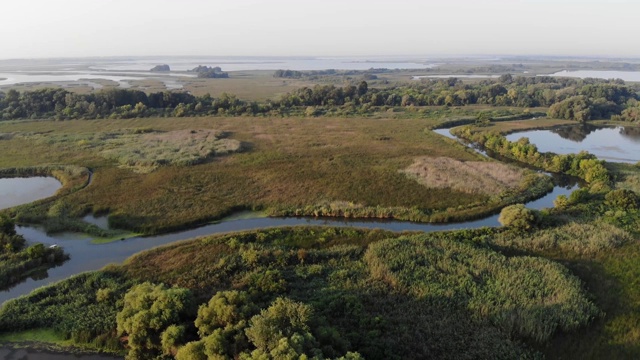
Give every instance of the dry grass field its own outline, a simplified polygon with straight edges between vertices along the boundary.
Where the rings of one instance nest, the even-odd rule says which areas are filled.
[[[452,189],[429,189],[400,172],[421,157],[449,157],[465,161],[478,160],[477,156],[464,147],[441,136],[423,129],[434,124],[433,120],[346,119],[338,118],[309,119],[305,118],[200,118],[157,118],[122,120],[74,121],[29,121],[0,124],[0,132],[15,134],[0,142],[0,167],[26,166],[56,163],[86,166],[94,170],[94,182],[86,189],[69,196],[68,200],[79,211],[109,212],[123,226],[143,231],[162,231],[218,218],[236,210],[249,208],[298,207],[329,201],[344,201],[367,206],[399,207],[440,210],[481,202],[488,198],[483,194],[474,194]],[[151,129],[159,132],[212,129],[226,133],[229,139],[247,144],[243,152],[212,158],[201,164],[190,166],[164,166],[149,174],[142,174],[120,167],[117,160],[104,159],[100,147],[79,147],[77,142],[55,141],[61,137],[73,138],[81,134],[132,131],[136,129]],[[35,141],[29,138],[35,135],[52,141]]]
[[[517,188],[525,174],[525,170],[497,162],[475,161],[462,162],[451,158],[443,157],[424,157],[415,160],[414,164],[402,171],[427,187],[435,189],[452,189],[473,194],[497,195],[505,191]]]

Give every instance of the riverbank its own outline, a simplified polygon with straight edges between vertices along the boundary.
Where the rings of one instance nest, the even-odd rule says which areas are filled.
[[[27,294],[36,289],[84,271],[98,270],[109,264],[118,264],[138,252],[179,241],[215,234],[283,226],[333,226],[369,229],[383,229],[396,232],[411,231],[427,232],[499,226],[497,214],[482,219],[458,223],[446,223],[434,224],[376,219],[319,218],[309,217],[297,217],[281,218],[265,217],[263,213],[251,213],[243,212],[239,217],[233,216],[220,222],[177,232],[153,236],[135,237],[119,241],[101,244],[93,244],[91,239],[80,235],[66,233],[47,235],[44,231],[31,227],[18,227],[18,233],[22,235],[29,241],[47,244],[56,244],[64,248],[71,258],[62,266],[48,270],[47,278],[30,279],[0,294],[0,303]],[[566,187],[558,186],[541,198],[528,204],[535,209],[552,207],[554,199],[561,195],[568,196],[577,186]]]
[[[6,358],[13,357],[27,360],[48,359],[64,360],[68,359],[99,360],[109,360],[122,359],[124,354],[104,354],[101,348],[88,344],[78,344],[67,338],[55,331],[48,329],[36,329],[26,331],[0,334],[0,357]]]

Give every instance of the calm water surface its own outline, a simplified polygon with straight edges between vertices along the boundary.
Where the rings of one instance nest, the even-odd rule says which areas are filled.
[[[56,191],[62,187],[62,184],[56,179],[52,177],[32,177],[30,178],[4,178],[0,179],[0,210],[28,203],[54,195]]]
[[[32,278],[8,290],[0,292],[0,303],[27,294],[37,288],[85,271],[97,270],[110,263],[119,263],[138,252],[162,245],[206,235],[279,226],[305,225],[310,226],[337,226],[344,227],[377,228],[393,231],[421,231],[428,232],[481,227],[486,226],[499,226],[497,214],[483,219],[461,223],[443,224],[427,224],[397,221],[371,220],[351,220],[327,218],[254,218],[234,220],[208,225],[195,229],[152,237],[140,237],[99,245],[91,243],[91,239],[82,235],[65,233],[49,236],[37,228],[25,227],[18,227],[18,233],[22,234],[29,241],[35,241],[63,246],[66,251],[72,258],[61,266],[49,269],[47,274]],[[75,359],[92,360],[105,360],[114,358],[100,355],[85,355],[63,354],[39,353],[34,350],[23,350],[19,352],[0,346],[0,357],[5,353],[14,357],[4,357],[5,359],[38,360],[42,359],[65,360]],[[574,183],[556,186],[551,193],[526,205],[530,208],[539,209],[553,206],[553,200],[559,195],[568,195],[579,186]]]
[[[71,258],[62,265],[48,270],[46,274],[40,274],[35,278],[30,278],[10,289],[0,292],[0,303],[27,294],[35,289],[86,271],[97,270],[111,263],[120,263],[133,254],[158,246],[201,236],[231,232],[282,226],[294,226],[298,225],[352,227],[398,231],[420,231],[427,232],[474,228],[486,226],[500,226],[497,214],[482,219],[459,223],[431,224],[386,220],[354,220],[338,218],[271,218],[259,217],[221,222],[179,232],[147,237],[137,237],[105,244],[91,244],[92,238],[82,234],[64,233],[49,235],[36,227],[17,227],[17,232],[24,236],[29,242],[39,242],[50,245],[56,244],[63,247]],[[560,194],[568,195],[577,187],[576,183],[557,185],[549,194],[526,205],[531,208],[538,209],[553,206],[553,200]]]
[[[335,218],[278,218],[250,217],[254,214],[249,213],[247,219],[245,215],[238,219],[204,226],[194,229],[151,237],[137,237],[106,244],[91,244],[91,238],[84,235],[69,233],[63,233],[49,236],[40,229],[31,227],[17,227],[17,231],[29,241],[61,245],[70,256],[70,260],[60,266],[50,269],[45,273],[29,279],[8,290],[0,292],[0,303],[27,294],[35,289],[86,271],[97,270],[110,263],[119,263],[134,254],[154,247],[206,235],[281,226],[305,225],[310,226],[329,226],[371,228],[378,228],[393,231],[421,231],[428,232],[481,227],[486,226],[499,226],[498,214],[482,219],[460,223],[440,224],[427,224],[386,220],[354,220]],[[86,360],[109,360],[115,357],[99,355],[80,355],[61,353],[40,352],[32,349],[15,350],[0,346],[0,357],[7,359],[36,360],[44,359],[63,360],[79,359]],[[553,200],[560,194],[568,195],[579,186],[574,183],[557,185],[551,193],[526,205],[531,208],[538,209],[553,206]],[[107,227],[106,218],[96,218],[88,216],[83,219],[102,227]],[[441,130],[443,134],[449,130]]]
[[[590,125],[575,125],[546,130],[536,130],[513,133],[506,137],[511,141],[516,141],[523,137],[527,137],[531,143],[535,144],[541,152],[551,152],[562,154],[577,153],[581,151],[587,151],[601,159],[613,162],[635,163],[640,161],[640,128],[626,127],[598,127]]]

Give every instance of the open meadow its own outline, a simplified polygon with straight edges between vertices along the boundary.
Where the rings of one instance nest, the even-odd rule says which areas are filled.
[[[326,202],[346,202],[368,206],[418,208],[426,213],[486,201],[487,195],[462,191],[440,186],[429,188],[401,172],[419,158],[448,156],[462,161],[478,161],[479,157],[465,147],[424,129],[435,123],[430,120],[266,118],[236,117],[232,118],[186,118],[83,121],[31,121],[0,124],[0,132],[12,134],[8,139],[0,141],[0,167],[30,166],[54,163],[86,166],[94,172],[93,182],[86,189],[65,198],[79,214],[89,212],[101,214],[108,213],[123,227],[150,232],[156,232],[212,220],[241,209],[295,208]],[[141,142],[155,131],[159,134],[192,130],[214,130],[225,134],[225,139],[241,143],[242,150],[203,158],[194,166],[166,164],[144,175],[127,166],[125,153],[140,154],[140,149],[127,147],[112,134],[127,132],[129,137],[137,132]],[[211,146],[213,140],[205,140],[204,145]],[[109,141],[116,145],[105,150]]]
[[[264,72],[240,72],[230,79],[188,79],[182,84],[195,95],[109,90],[86,96],[63,92],[12,93],[5,99],[0,131],[0,166],[4,176],[53,175],[64,187],[53,197],[3,211],[7,231],[2,240],[14,248],[5,256],[15,283],[28,276],[27,265],[40,266],[53,255],[23,245],[12,224],[41,225],[47,232],[80,231],[119,245],[134,233],[149,235],[193,228],[245,210],[261,210],[265,215],[389,219],[439,223],[478,219],[494,214],[503,226],[421,234],[325,227],[275,228],[204,237],[142,252],[117,265],[78,275],[8,303],[0,309],[0,341],[32,340],[106,350],[133,358],[277,358],[304,354],[309,357],[350,359],[425,358],[635,358],[640,354],[638,312],[640,169],[637,164],[605,163],[588,154],[545,154],[527,140],[508,141],[503,134],[576,123],[588,114],[595,119],[616,116],[629,122],[624,134],[630,135],[638,86],[505,76],[496,81],[407,81],[412,72],[391,72],[362,83],[362,76],[300,74],[300,78],[278,78]],[[536,211],[521,205],[561,187],[577,190],[556,197],[551,208]],[[149,79],[130,82],[134,90],[163,91],[163,83]],[[108,231],[81,219],[84,215],[108,216]],[[431,130],[450,127],[467,145]],[[500,161],[479,155],[473,145],[499,156]],[[568,187],[540,170],[571,182]],[[594,100],[580,94],[590,92],[606,100]]]

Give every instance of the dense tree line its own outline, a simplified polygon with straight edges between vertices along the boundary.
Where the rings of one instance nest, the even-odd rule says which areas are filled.
[[[5,120],[31,118],[77,119],[149,117],[154,116],[243,115],[301,115],[314,116],[330,113],[339,115],[371,113],[385,107],[460,106],[475,104],[498,106],[535,107],[550,107],[548,116],[581,121],[617,116],[616,119],[636,121],[638,112],[638,85],[626,85],[622,82],[591,79],[577,79],[546,77],[514,77],[506,74],[499,79],[486,80],[471,84],[455,78],[435,80],[422,80],[414,84],[381,88],[370,88],[366,81],[342,87],[331,85],[304,87],[283,95],[280,99],[257,102],[245,101],[224,93],[218,99],[208,95],[195,96],[186,92],[159,92],[147,94],[141,91],[124,89],[111,89],[89,94],[77,94],[61,89],[48,89],[20,92],[11,89],[5,94],[0,94],[0,118]],[[193,69],[218,73],[218,68]]]
[[[362,76],[374,79],[375,74],[390,73],[396,71],[384,68],[373,68],[366,70],[336,70],[334,69],[320,70],[300,71],[296,70],[276,70],[273,75],[276,78],[290,78],[299,79],[301,78],[316,79],[323,76]]]
[[[212,67],[204,66],[200,65],[193,69],[188,71],[197,73],[197,78],[229,78],[229,74],[227,72],[223,72],[221,68],[216,66],[217,67]]]
[[[477,144],[486,149],[508,158],[540,168],[551,172],[568,174],[582,179],[589,183],[600,183],[608,186],[611,182],[611,175],[604,165],[604,161],[598,159],[593,155],[586,152],[581,152],[577,154],[565,154],[543,153],[539,152],[535,144],[530,143],[528,138],[524,137],[514,142],[510,141],[501,134],[493,132],[479,132],[473,133],[470,127],[466,126],[467,127],[457,128],[453,130],[456,136]]]

